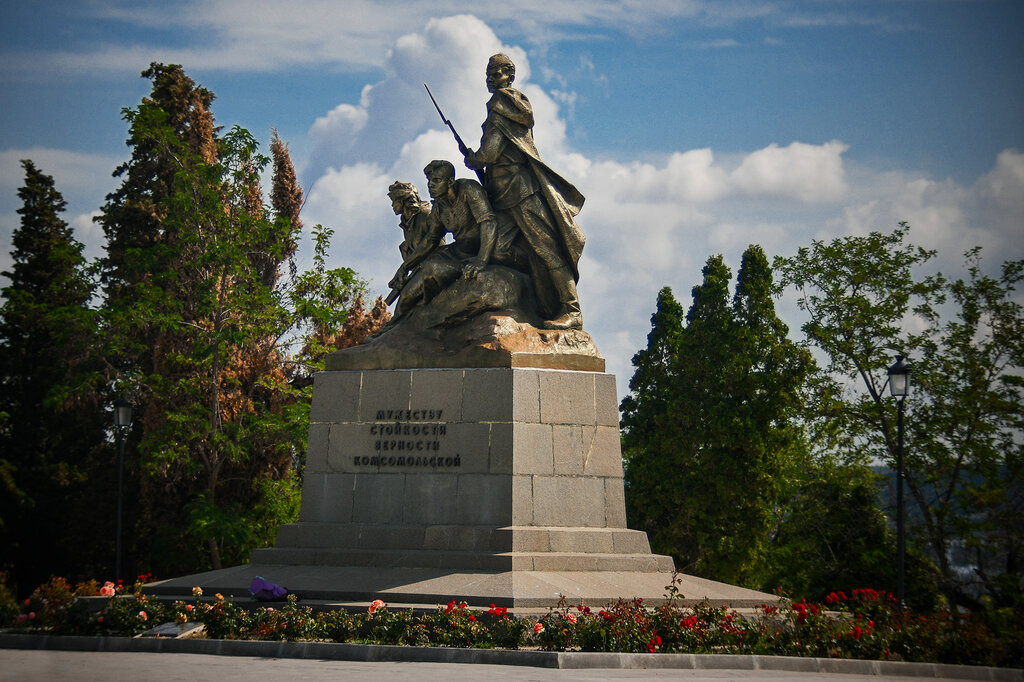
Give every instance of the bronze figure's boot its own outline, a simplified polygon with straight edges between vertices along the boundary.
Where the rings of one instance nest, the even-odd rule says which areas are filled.
[[[551,280],[558,298],[562,314],[557,318],[545,321],[542,326],[547,329],[582,329],[582,316],[574,278],[568,267],[560,267],[550,271]]]

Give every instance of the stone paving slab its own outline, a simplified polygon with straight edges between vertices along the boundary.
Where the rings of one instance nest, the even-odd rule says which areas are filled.
[[[288,659],[313,659],[327,661],[450,663],[475,665],[521,666],[539,668],[575,669],[706,670],[749,671],[753,680],[759,673],[778,672],[874,676],[878,678],[910,677],[958,680],[990,680],[1000,682],[1024,682],[1024,671],[1017,669],[923,663],[909,663],[840,659],[798,658],[775,656],[682,654],[628,654],[589,652],[547,652],[531,650],[509,650],[345,644],[318,642],[264,642],[215,640],[147,639],[116,637],[74,637],[64,636],[0,634],[0,650],[7,649],[91,652],[131,652],[191,654]]]

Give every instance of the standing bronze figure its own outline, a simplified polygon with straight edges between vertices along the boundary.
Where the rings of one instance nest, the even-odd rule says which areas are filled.
[[[541,160],[533,139],[534,116],[530,102],[522,93],[511,87],[515,77],[515,67],[509,56],[498,54],[490,58],[487,68],[487,87],[491,94],[479,150],[466,149],[465,160],[468,166],[485,172],[486,188],[499,221],[512,221],[521,235],[529,255],[529,268],[544,327],[551,329],[582,329],[582,317],[576,286],[579,277],[578,263],[586,238],[575,220],[585,200],[578,190]]]

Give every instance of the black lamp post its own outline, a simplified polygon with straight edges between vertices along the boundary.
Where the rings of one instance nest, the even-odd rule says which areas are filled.
[[[121,576],[122,530],[123,482],[124,460],[124,431],[130,427],[132,422],[132,405],[126,398],[118,398],[114,403],[114,424],[118,447],[118,473],[117,496],[116,545],[115,572],[115,581],[119,581]]]
[[[904,596],[905,562],[905,543],[904,474],[904,399],[909,394],[910,374],[910,368],[902,355],[897,355],[896,362],[888,368],[888,381],[891,395],[898,399],[897,478],[897,535],[898,553],[897,598],[901,606],[905,604]]]

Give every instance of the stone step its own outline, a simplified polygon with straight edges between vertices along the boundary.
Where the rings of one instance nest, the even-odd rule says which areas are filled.
[[[276,544],[280,547],[434,550],[492,552],[546,552],[649,553],[650,549],[646,534],[625,528],[553,527],[521,526],[410,526],[310,523],[301,522],[282,526],[279,530]]]
[[[319,566],[377,566],[484,571],[570,571],[585,572],[602,571],[625,572],[671,572],[674,566],[670,557],[645,553],[526,552],[505,552],[489,553],[450,551],[279,547],[254,550],[251,565],[275,564]]]
[[[192,587],[200,586],[208,597],[221,592],[227,599],[233,596],[244,604],[248,599],[248,587],[255,576],[261,576],[303,596],[304,600],[330,600],[357,604],[356,609],[364,611],[371,600],[379,598],[391,605],[411,605],[431,609],[453,600],[484,608],[492,604],[518,609],[545,608],[557,604],[560,595],[566,595],[569,604],[586,604],[599,608],[615,600],[643,597],[645,604],[652,606],[665,602],[667,587],[674,579],[671,573],[591,571],[474,571],[421,568],[250,564],[152,583],[145,588],[146,593],[170,599],[191,600]],[[676,574],[679,599],[690,605],[706,600],[714,606],[753,607],[764,603],[779,604],[779,597],[702,578]]]

